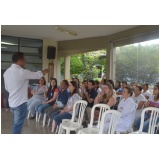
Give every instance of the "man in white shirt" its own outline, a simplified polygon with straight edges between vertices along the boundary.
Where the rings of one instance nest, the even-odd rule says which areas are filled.
[[[133,102],[134,101],[137,105],[137,110],[136,110],[134,119],[136,120],[137,118],[141,117],[141,113],[143,109],[145,101],[145,97],[141,94],[142,88],[142,87],[138,85],[137,87],[136,85],[136,88],[134,92],[136,94],[132,95]]]
[[[21,52],[17,52],[13,54],[12,59],[13,63],[10,68],[7,69],[4,74],[4,80],[5,88],[9,93],[9,105],[12,111],[13,115],[13,121],[12,130],[12,134],[20,134],[22,130],[24,123],[24,121],[27,115],[27,111],[28,91],[28,87],[29,79],[39,79],[44,75],[50,71],[47,69],[46,69],[42,71],[32,72],[26,69],[24,69],[26,61],[23,53]]]
[[[144,98],[149,99],[152,95],[148,89],[148,83],[147,85],[146,83],[142,85],[143,92],[141,93],[146,97]]]

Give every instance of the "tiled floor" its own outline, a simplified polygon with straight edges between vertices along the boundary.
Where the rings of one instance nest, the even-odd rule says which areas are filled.
[[[42,118],[40,122],[36,122],[36,120],[34,119],[31,120],[27,119],[26,118],[22,133],[25,134],[54,134],[51,131],[51,123],[49,127],[45,126],[46,127],[42,127]],[[6,109],[5,108],[1,108],[1,134],[11,134],[12,120],[12,114],[10,110],[6,111]]]

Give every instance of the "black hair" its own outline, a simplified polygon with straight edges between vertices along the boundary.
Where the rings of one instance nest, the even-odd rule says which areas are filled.
[[[140,91],[142,91],[142,87],[138,85],[135,87],[138,87]]]
[[[125,81],[123,81],[122,84],[125,83],[127,86],[127,82]]]
[[[106,81],[109,82],[112,86],[114,89],[114,84],[113,80],[110,79]]]
[[[15,52],[12,56],[12,60],[14,63],[19,62],[17,61],[21,59],[22,61],[24,58],[24,53],[20,52]]]
[[[69,84],[67,80],[65,80],[61,81],[65,83],[68,88]]]
[[[95,84],[99,85],[99,81],[97,80],[95,80]]]
[[[75,95],[73,94],[78,93],[78,86],[76,82],[75,81],[71,81],[69,82],[73,85],[74,89],[72,93],[70,91],[70,96]]]
[[[116,87],[113,89],[118,90],[120,87],[121,89],[121,82],[118,80],[115,81],[118,82],[118,87]]]
[[[149,86],[146,82],[145,84],[148,90],[148,86]]]
[[[78,89],[80,86],[80,82],[78,78],[73,78],[76,79],[77,79],[78,83]]]
[[[87,80],[83,80],[83,82],[81,83],[88,82]]]
[[[95,81],[93,80],[89,80],[88,82],[92,83],[92,87],[93,86],[95,85]]]
[[[159,84],[160,83],[156,83],[155,87],[157,87],[159,91]],[[159,99],[159,92],[156,98],[158,101]]]
[[[55,78],[51,78],[50,82],[50,86],[48,90],[47,94],[48,96],[48,93],[57,88],[57,79]],[[56,83],[53,89],[52,90],[51,82],[53,79]]]

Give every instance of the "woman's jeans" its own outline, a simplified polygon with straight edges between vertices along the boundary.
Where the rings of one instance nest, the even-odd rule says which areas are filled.
[[[48,107],[52,107],[48,104],[41,104],[35,107],[36,111],[42,115],[44,115],[44,113],[45,109],[50,108]]]
[[[17,107],[13,108],[11,108],[11,109],[13,116],[12,132],[12,134],[21,134],[25,119],[27,115],[27,104],[26,102]]]
[[[61,124],[63,119],[71,119],[72,118],[72,114],[71,114],[67,112],[66,112],[59,114],[59,112],[54,112],[53,114],[52,112],[52,117],[57,124],[58,125],[60,125]]]
[[[36,112],[35,107],[36,107],[41,104],[42,104],[43,101],[35,98],[30,98],[32,99],[29,99],[27,104],[28,108],[28,111],[30,111],[32,117],[35,116]]]

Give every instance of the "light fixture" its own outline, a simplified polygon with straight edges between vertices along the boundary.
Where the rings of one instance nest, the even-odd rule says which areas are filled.
[[[55,26],[56,31],[57,30],[65,33],[73,36],[77,36],[78,34],[76,32],[72,31],[60,26]]]

